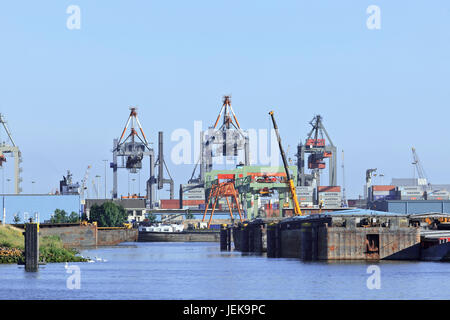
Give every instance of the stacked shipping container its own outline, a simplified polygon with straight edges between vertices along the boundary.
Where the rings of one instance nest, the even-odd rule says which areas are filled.
[[[296,188],[296,192],[297,196],[300,206],[313,206],[314,202],[314,198],[315,194],[314,187],[310,186],[297,186]]]
[[[341,207],[342,202],[342,198],[341,189],[339,186],[318,186],[319,203],[323,203],[323,207]]]

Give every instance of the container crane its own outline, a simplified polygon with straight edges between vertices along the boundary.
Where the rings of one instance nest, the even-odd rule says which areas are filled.
[[[86,170],[84,178],[83,177],[82,184],[80,190],[80,197],[82,201],[83,203],[85,199],[84,193],[87,188],[87,184],[89,173],[89,171],[91,167],[89,164]]]
[[[419,158],[414,147],[412,147],[413,162],[411,163],[414,165],[415,169],[414,173],[416,171],[417,171],[418,177],[418,185],[422,185],[426,186],[427,185],[431,186],[428,182],[427,176],[424,169],[423,168]]]
[[[329,186],[337,186],[337,163],[336,156],[337,158],[336,148],[323,124],[322,119],[323,119],[320,115],[316,115],[310,122],[312,128],[308,135],[304,144],[300,143],[297,148],[297,152],[298,180],[298,186],[312,186],[316,187],[320,185],[320,171],[326,168],[325,160],[329,159]],[[310,174],[305,174],[305,167],[306,153],[309,154],[307,161],[307,168],[312,170]]]
[[[14,158],[14,164],[15,188],[14,193],[19,194],[22,190],[20,186],[21,179],[20,174],[22,172],[22,168],[20,168],[20,163],[22,162],[21,153],[18,146],[15,143],[13,139],[10,131],[4,118],[2,114],[0,114],[0,121],[9,139],[10,143],[2,142],[0,146],[0,168],[6,160],[5,154],[8,153],[12,154]]]
[[[295,215],[302,215],[302,214],[297,197],[295,186],[294,182],[290,174],[285,154],[282,146],[281,139],[279,134],[277,125],[275,120],[273,111],[270,111],[269,114],[271,117],[273,124],[274,129],[276,133],[277,138],[282,159],[286,174],[286,176],[289,187],[294,204],[294,209]]]

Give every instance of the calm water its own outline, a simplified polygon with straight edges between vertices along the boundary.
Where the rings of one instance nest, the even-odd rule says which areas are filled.
[[[66,283],[71,274],[67,273],[64,263],[50,264],[42,267],[38,273],[26,273],[23,268],[16,265],[0,265],[0,299],[450,299],[450,264],[429,262],[385,262],[377,263],[381,271],[381,289],[369,290],[365,284],[370,275],[366,273],[369,264],[361,263],[306,263],[296,259],[269,259],[264,256],[246,255],[236,252],[220,252],[218,243],[127,243],[118,246],[81,251],[83,256],[96,257],[107,261],[90,263],[70,263],[80,267],[81,281],[81,289],[68,289]]]

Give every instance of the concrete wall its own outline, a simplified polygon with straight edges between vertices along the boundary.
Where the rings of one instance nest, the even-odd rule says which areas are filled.
[[[281,251],[280,255],[281,257],[285,257],[300,258],[301,235],[301,230],[299,229],[294,229],[292,230],[283,230],[281,233]]]
[[[318,259],[323,260],[370,260],[387,259],[410,260],[418,260],[420,257],[419,243],[420,245],[420,230],[412,228],[401,228],[392,230],[388,228],[357,228],[351,229],[336,227],[319,227],[318,246]],[[371,255],[367,253],[366,240],[368,235],[376,235],[379,234],[379,251],[378,255]]]
[[[97,227],[93,225],[84,226],[59,227],[45,228],[40,228],[40,236],[56,235],[61,239],[65,247],[85,247],[109,245],[115,245],[122,242],[132,242],[137,241],[138,229],[124,229],[102,230],[97,230]]]
[[[138,229],[114,229],[112,230],[98,230],[97,241],[97,245],[100,246],[116,245],[122,242],[133,242],[137,241],[138,235]]]
[[[63,243],[64,247],[88,247],[97,245],[97,230],[96,226],[89,225],[87,226],[76,226],[64,227],[44,228],[40,228],[40,236],[47,236],[54,235],[59,236]]]

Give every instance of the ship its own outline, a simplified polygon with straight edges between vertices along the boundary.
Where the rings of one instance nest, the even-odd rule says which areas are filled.
[[[174,224],[157,223],[149,225],[140,225],[138,228],[138,242],[220,242],[220,230],[212,229],[191,229],[185,230],[183,224]]]

